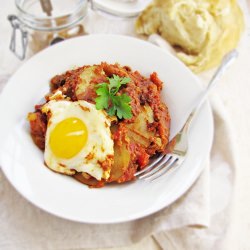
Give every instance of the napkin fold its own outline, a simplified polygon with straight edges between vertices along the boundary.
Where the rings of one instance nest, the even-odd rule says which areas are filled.
[[[207,178],[209,179],[210,188],[208,193],[203,193],[203,195],[208,195],[210,200],[209,205],[210,228],[202,228],[198,225],[192,225],[188,224],[185,226],[171,230],[166,230],[154,235],[155,238],[160,246],[164,249],[174,249],[183,250],[190,249],[194,250],[203,249],[226,249],[224,244],[228,233],[232,209],[232,200],[235,177],[235,167],[236,165],[233,142],[233,134],[230,125],[230,121],[222,103],[218,96],[215,93],[210,99],[213,110],[215,130],[213,147],[210,156],[210,164]],[[198,195],[194,199],[189,201],[193,206],[197,201]],[[193,190],[197,188],[196,183],[193,187]],[[204,188],[201,192],[205,192]]]

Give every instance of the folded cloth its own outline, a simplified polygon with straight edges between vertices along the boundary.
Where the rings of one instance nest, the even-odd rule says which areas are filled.
[[[231,203],[233,191],[235,172],[235,159],[232,138],[233,133],[231,131],[229,119],[222,103],[218,96],[214,94],[211,98],[211,102],[213,110],[215,127],[214,142],[210,158],[210,170],[209,174],[210,184],[210,192],[205,195],[209,195],[210,203],[210,210],[209,214],[211,219],[210,221],[211,227],[201,229],[200,225],[189,225],[172,230],[166,231],[166,230],[154,235],[155,238],[163,249],[175,249],[182,250],[191,249],[195,250],[202,249],[204,250],[209,249],[224,249],[224,241],[226,237],[230,221]],[[196,201],[193,199],[190,204]]]

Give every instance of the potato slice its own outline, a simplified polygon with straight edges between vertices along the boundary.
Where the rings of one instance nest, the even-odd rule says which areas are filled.
[[[132,141],[141,145],[145,147],[148,147],[150,144],[150,140],[142,135],[141,133],[131,129],[129,129],[127,133],[127,135],[130,139]]]
[[[119,145],[115,142],[114,147],[114,163],[111,169],[110,178],[109,180],[110,182],[118,180],[124,173],[127,169],[129,167],[130,161],[130,153],[128,149],[127,150],[127,146],[124,142],[121,146]]]
[[[103,187],[104,185],[104,181],[99,181],[94,178],[89,176],[89,178],[86,177],[84,173],[76,173],[73,177],[80,182],[87,185],[91,187]]]
[[[85,92],[88,87],[90,84],[91,79],[95,76],[95,75],[94,71],[96,67],[94,66],[89,67],[85,68],[81,74],[80,75],[81,83],[78,84],[76,88],[76,96],[78,96]]]
[[[101,76],[94,72],[96,71],[97,66],[91,66],[86,68],[85,68],[81,74],[80,75],[81,82],[77,85],[76,90],[76,96],[81,99],[82,96],[86,95],[86,92],[87,94],[89,88],[91,89],[94,87],[92,86],[91,85],[91,80],[95,78],[96,77]],[[101,75],[105,75],[104,70],[103,72],[102,70]]]
[[[139,114],[136,118],[134,122],[134,123],[128,125],[127,127],[135,133],[142,136],[143,137],[148,139],[149,138],[153,136],[154,136],[154,134],[153,132],[148,130],[147,125],[149,123],[155,122],[154,121],[153,111],[149,105],[146,105],[141,107],[142,108],[140,113]]]
[[[131,140],[144,146],[144,147],[148,147],[149,146],[151,142],[150,138],[155,137],[154,133],[153,131],[149,131],[147,125],[149,123],[153,123],[154,121],[154,117],[153,112],[150,106],[148,105],[146,105],[141,107],[142,108],[140,113],[136,118],[134,122],[135,123],[129,124],[127,125],[128,129],[128,136]]]

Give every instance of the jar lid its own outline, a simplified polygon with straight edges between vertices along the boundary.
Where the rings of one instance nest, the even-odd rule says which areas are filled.
[[[52,31],[63,29],[68,27],[78,22],[86,15],[87,11],[88,0],[52,0],[48,1],[36,0],[16,0],[16,5],[18,12],[19,19],[27,26],[35,30]],[[45,11],[42,6],[42,2],[47,2],[51,3],[51,7],[49,12]]]
[[[125,17],[133,17],[137,16],[145,9],[147,5],[149,5],[152,0],[92,0],[92,4],[94,9],[97,9],[108,13],[116,16]]]

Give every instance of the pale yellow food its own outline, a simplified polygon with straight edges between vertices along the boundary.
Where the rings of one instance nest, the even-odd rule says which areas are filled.
[[[45,146],[44,159],[47,166],[51,169],[57,172],[69,175],[73,175],[77,172],[86,173],[92,176],[98,180],[104,179],[108,179],[110,175],[111,167],[114,157],[114,144],[111,136],[110,127],[111,123],[104,112],[95,108],[95,105],[82,100],[74,102],[65,100],[51,100],[42,107],[42,112],[47,114],[49,118],[45,139]],[[110,168],[103,168],[102,163],[109,160],[105,166],[110,166]]]
[[[195,72],[200,72],[213,67],[219,64],[223,56],[229,51],[237,46],[242,32],[244,28],[244,22],[242,13],[236,0],[154,0],[152,4],[138,17],[136,24],[136,31],[140,34],[144,34],[148,35],[158,33],[172,45],[175,47],[177,56],[188,66]]]

